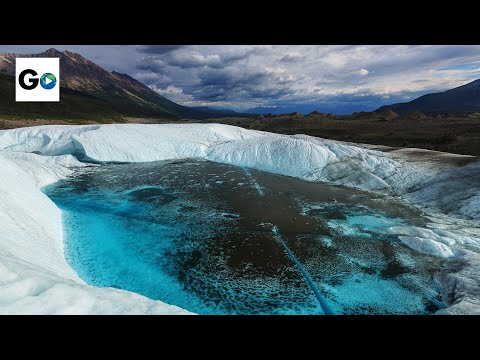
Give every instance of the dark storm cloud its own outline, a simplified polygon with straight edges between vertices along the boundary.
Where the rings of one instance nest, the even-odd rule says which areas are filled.
[[[241,50],[235,50],[227,51],[221,55],[222,62],[226,64],[230,64],[235,62],[249,58],[251,56],[256,55],[260,56],[263,54],[268,54],[270,48],[266,47],[259,46],[255,47],[245,48]]]
[[[300,61],[304,59],[304,56],[303,56],[299,54],[287,54],[281,58],[280,61],[286,63],[291,63]]]
[[[244,101],[249,101],[261,99],[264,100],[276,100],[284,96],[288,95],[289,91],[286,89],[276,88],[260,89],[252,85],[246,84],[243,86],[234,86],[232,84],[223,87],[214,85],[210,85],[195,89],[193,92],[195,98],[201,101],[232,101],[232,99],[241,99]]]
[[[181,49],[185,47],[185,45],[143,45],[138,47],[138,50],[143,53],[160,55],[165,54]]]
[[[230,67],[221,70],[213,69],[206,69],[199,74],[199,80],[194,86],[193,91],[195,98],[205,101],[212,101],[216,100],[227,101],[232,101],[235,99],[241,99],[244,101],[257,101],[258,99],[267,100],[281,98],[289,94],[291,80],[283,79],[282,74],[274,71],[256,71],[243,69],[234,67]]]
[[[219,55],[204,55],[198,52],[188,51],[179,51],[174,53],[170,53],[165,57],[163,59],[168,65],[177,67],[182,69],[189,68],[197,68],[206,67],[221,68],[223,65],[221,59]]]
[[[209,70],[203,71],[199,76],[200,81],[198,84],[199,87],[207,86],[211,85],[231,88],[244,86],[245,85],[255,85],[264,83],[268,79],[268,75],[266,73],[258,72],[236,72],[232,69],[224,69],[216,71]]]

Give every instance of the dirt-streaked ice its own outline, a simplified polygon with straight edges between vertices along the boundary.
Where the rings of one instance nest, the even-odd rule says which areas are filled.
[[[109,288],[101,289],[85,285],[67,264],[63,256],[63,237],[60,211],[39,189],[44,186],[68,175],[73,167],[85,165],[78,160],[97,163],[110,162],[141,162],[188,158],[201,158],[300,178],[311,181],[320,181],[398,196],[423,208],[426,213],[436,219],[428,228],[394,226],[388,230],[399,236],[400,240],[415,250],[443,257],[464,256],[463,245],[479,246],[480,198],[480,162],[471,157],[414,149],[391,149],[375,150],[372,146],[346,143],[300,135],[289,136],[249,130],[221,124],[188,124],[61,126],[46,126],[0,131],[0,309],[0,313],[182,313],[181,309],[128,292]]]

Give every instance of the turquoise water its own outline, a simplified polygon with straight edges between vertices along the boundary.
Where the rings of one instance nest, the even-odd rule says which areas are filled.
[[[65,228],[65,256],[71,266],[89,284],[130,290],[201,314],[325,314],[325,308],[336,314],[426,314],[443,306],[432,282],[432,274],[438,270],[440,265],[437,259],[413,252],[388,233],[388,227],[400,225],[421,225],[423,220],[416,212],[398,203],[386,202],[362,192],[289,178],[206,161],[187,160],[183,161],[100,166],[78,171],[74,176],[44,189],[45,193],[62,209]]]

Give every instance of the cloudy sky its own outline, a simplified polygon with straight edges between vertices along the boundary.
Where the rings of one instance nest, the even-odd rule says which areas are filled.
[[[480,77],[480,46],[457,45],[453,46],[359,46],[333,46],[277,45],[271,46],[207,45],[106,46],[70,45],[0,46],[0,52],[14,52],[29,53],[42,51],[51,47],[78,52],[106,69],[127,73],[173,101],[190,106],[207,106],[245,111],[254,108],[275,112],[294,111],[309,112],[315,110],[327,112],[344,113],[363,110],[373,110],[384,104],[408,101],[425,93],[441,91],[467,83]]]

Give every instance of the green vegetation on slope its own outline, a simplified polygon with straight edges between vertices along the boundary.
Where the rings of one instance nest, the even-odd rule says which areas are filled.
[[[37,118],[60,119],[104,120],[120,120],[122,117],[121,113],[112,107],[107,101],[77,90],[62,88],[60,94],[61,98],[61,102],[31,102],[15,102],[15,77],[0,72],[0,116],[6,118],[18,118],[33,119]]]
[[[224,116],[223,112],[208,111],[193,109],[179,105],[154,93],[128,92],[118,87],[109,85],[102,85],[100,89],[74,89],[62,87],[60,93],[60,102],[15,102],[15,80],[14,76],[0,72],[0,118],[27,119],[72,119],[109,121],[118,121],[125,117],[154,118],[166,120],[177,120],[183,118],[190,118],[203,119],[214,117]]]

